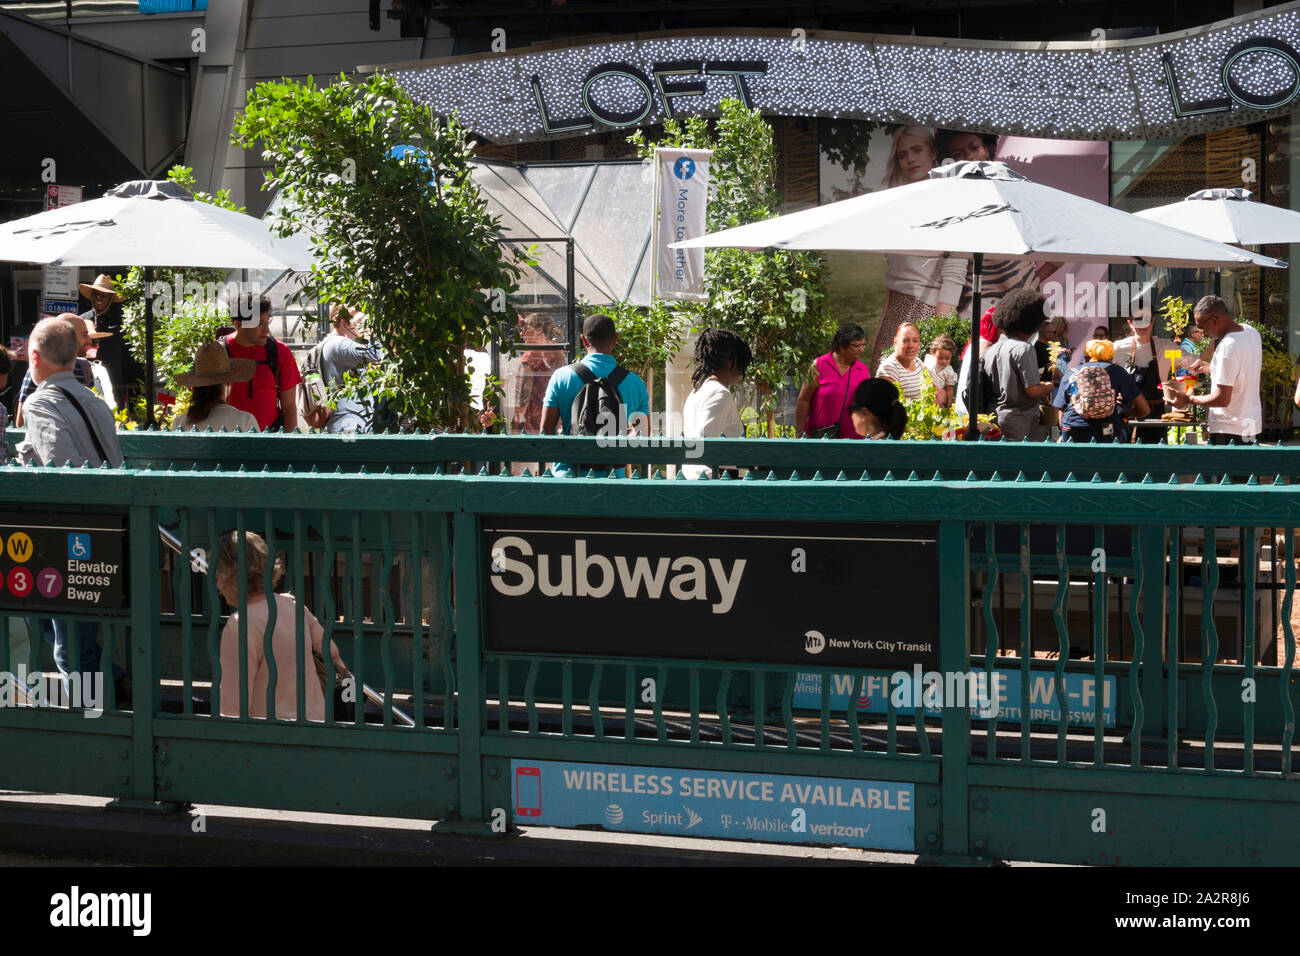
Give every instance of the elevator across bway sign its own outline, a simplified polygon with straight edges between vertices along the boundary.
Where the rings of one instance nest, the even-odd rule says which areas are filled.
[[[94,515],[41,512],[19,513],[0,513],[0,609],[53,612],[77,610],[120,610],[126,607],[125,522],[121,515]]]
[[[485,646],[491,651],[782,663],[808,666],[887,667],[938,667],[937,527],[933,525],[622,520],[519,517],[483,518],[482,529],[485,571]]]

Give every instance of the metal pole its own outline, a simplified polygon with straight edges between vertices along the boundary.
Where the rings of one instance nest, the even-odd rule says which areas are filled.
[[[154,415],[154,404],[155,394],[154,385],[155,375],[153,331],[154,327],[152,298],[153,294],[152,288],[154,271],[153,266],[145,266],[145,311],[146,383],[146,427],[152,428],[155,422]]]
[[[972,261],[972,293],[971,346],[968,358],[970,365],[968,384],[970,399],[968,410],[969,420],[965,440],[970,441],[978,440],[978,410],[981,406],[980,379],[980,338],[983,253],[974,253]]]
[[[568,359],[570,363],[576,361],[577,357],[578,338],[576,320],[575,285],[575,249],[573,237],[569,237],[565,239],[566,253],[566,279],[568,327]]]

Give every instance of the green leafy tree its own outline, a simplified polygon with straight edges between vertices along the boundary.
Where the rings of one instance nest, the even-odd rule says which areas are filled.
[[[414,426],[477,429],[483,424],[469,409],[470,383],[464,360],[465,348],[483,349],[495,333],[504,342],[517,321],[507,296],[517,287],[522,253],[510,252],[499,241],[499,225],[473,180],[469,163],[474,145],[454,118],[443,122],[426,107],[414,103],[392,77],[380,74],[359,78],[341,77],[329,87],[286,80],[262,83],[249,93],[244,111],[236,119],[232,141],[245,148],[260,144],[271,167],[264,189],[279,190],[288,202],[279,230],[285,235],[308,228],[319,260],[310,285],[320,299],[348,302],[368,313],[370,332],[386,350],[385,360],[370,367],[349,390],[385,399],[390,409]]]
[[[824,351],[834,329],[833,319],[826,308],[822,258],[812,253],[769,250],[754,252],[711,248],[705,252],[705,287],[708,300],[681,307],[692,316],[692,325],[699,328],[717,327],[734,331],[749,343],[755,357],[746,375],[758,387],[760,408],[767,418],[769,436],[775,434],[774,410],[777,392],[789,382],[803,382],[815,358]],[[663,138],[653,144],[639,131],[629,138],[643,158],[651,156],[655,146],[711,149],[711,197],[706,221],[709,232],[772,218],[780,213],[781,199],[775,189],[775,153],[772,131],[758,110],[748,110],[736,99],[724,99],[720,117],[712,122],[700,117],[664,121]]]
[[[618,334],[615,356],[620,364],[638,374],[652,387],[654,371],[663,369],[681,347],[690,328],[691,316],[689,310],[677,308],[662,300],[657,300],[648,307],[637,306],[626,302],[600,307],[584,306],[584,315],[603,313],[609,315],[615,322]]]

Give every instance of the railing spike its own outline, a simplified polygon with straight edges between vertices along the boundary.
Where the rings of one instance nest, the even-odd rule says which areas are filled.
[[[640,466],[633,466],[631,470],[631,479],[641,479],[643,476]]]
[[[287,474],[292,474],[296,472],[292,463],[291,463],[287,465],[285,470]]]
[[[655,467],[651,475],[651,480],[665,480],[666,476],[661,468]]]
[[[489,474],[486,463],[484,463],[480,468],[478,474],[479,477],[487,477]]]
[[[1102,483],[1103,480],[1099,472],[1093,472],[1091,478],[1089,479],[1090,483]]]
[[[705,469],[699,476],[698,480],[705,480],[703,481],[712,480],[711,476],[709,471]]]
[[[847,481],[847,476],[844,470],[841,469],[838,473],[835,480],[838,481]]]
[[[393,474],[391,466],[386,466],[381,474],[390,476]]]
[[[1169,484],[1176,485],[1180,484],[1177,474],[1171,473],[1166,483]]]
[[[936,470],[932,476],[930,481],[940,482],[944,480],[942,475],[940,471]]]
[[[1014,481],[1018,483],[1022,483],[1027,481],[1027,478],[1023,470],[1019,470]]]
[[[1229,475],[1224,474],[1220,479],[1218,483],[1225,485],[1234,484]]]
[[[437,476],[441,476],[445,474],[444,466],[440,463],[434,466],[433,475]]]
[[[1151,474],[1149,473],[1145,473],[1140,483],[1145,484],[1153,484],[1154,480]]]
[[[734,480],[729,470],[723,470],[718,480],[726,481],[730,481]]]
[[[768,471],[765,480],[768,481],[773,482],[777,480],[775,471]]]
[[[912,482],[920,481],[920,477],[915,470],[911,470],[910,474],[906,480]]]
[[[1198,472],[1195,477],[1193,483],[1195,485],[1203,485],[1207,483],[1205,479],[1203,474]]]
[[[1065,480],[1065,482],[1070,483],[1074,483],[1078,481],[1074,473],[1072,471],[1067,473]]]
[[[242,463],[238,466],[237,472],[242,473],[246,471],[246,466]],[[151,464],[146,464],[145,470],[151,470]]]
[[[677,481],[682,480],[687,480],[683,469],[679,467],[675,475],[673,480]]]
[[[615,468],[611,468],[607,475],[605,477],[608,479],[616,479],[620,477],[619,469]]]
[[[811,480],[816,481],[820,481],[824,480],[822,474],[820,470],[815,470]]]
[[[520,477],[525,478],[529,478],[533,477],[531,471],[526,466],[521,473]]]
[[[216,472],[220,472],[223,470],[220,462],[216,462],[212,471]],[[317,470],[314,465],[312,471]]]
[[[890,482],[896,480],[893,474],[892,470],[887,470],[882,479],[882,480],[886,482]]]
[[[1001,476],[999,471],[995,469],[989,479],[990,482],[999,482],[1003,480]]]
[[[753,469],[747,469],[745,473],[742,477],[742,480],[747,481],[754,481],[754,473]],[[841,475],[843,474],[841,471]]]
[[[1116,483],[1121,484],[1128,483],[1128,480],[1124,472],[1121,471],[1118,475],[1116,479]]]
[[[971,482],[978,481],[979,479],[975,471],[971,469],[968,473],[966,480]]]
[[[1254,485],[1258,485],[1259,483],[1257,476],[1255,474],[1251,474],[1246,482],[1247,486]]]
[[[1048,471],[1044,471],[1040,479],[1041,482],[1051,482],[1053,479]]]
[[[870,474],[868,470],[863,470],[863,471],[859,479],[861,481],[868,481],[872,480]]]
[[[788,480],[793,481],[797,481],[801,479],[796,469],[791,474]]]

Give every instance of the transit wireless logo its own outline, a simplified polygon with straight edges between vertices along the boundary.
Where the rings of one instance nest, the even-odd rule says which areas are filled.
[[[683,180],[688,180],[695,174],[696,168],[696,164],[691,158],[683,156],[676,160],[673,167],[673,172],[676,178]]]

